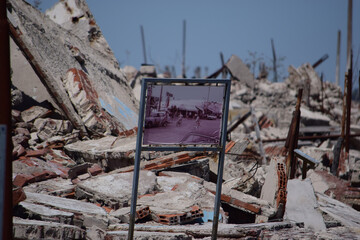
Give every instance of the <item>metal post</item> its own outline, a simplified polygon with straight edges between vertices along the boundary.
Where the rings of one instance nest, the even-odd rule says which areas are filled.
[[[1,111],[0,118],[0,200],[2,204],[0,206],[0,239],[12,239],[12,208],[12,163],[11,152],[12,152],[11,129],[11,112],[10,67],[10,56],[9,33],[9,27],[6,14],[6,1],[0,1],[0,67],[0,107]]]
[[[185,60],[186,46],[186,22],[184,19],[183,24],[183,41],[182,62],[182,77],[185,78],[186,78]]]
[[[142,25],[140,26],[141,30],[142,44],[143,49],[144,63],[145,64],[147,64],[146,50],[144,32],[143,26]]]
[[[222,72],[222,78],[226,78],[226,75],[227,71],[225,67],[223,66],[225,65],[223,53],[221,51],[220,53],[221,65],[223,69]]]
[[[273,39],[271,39],[271,43],[273,56],[273,62],[274,78],[274,82],[277,82],[278,81],[277,72],[276,52],[275,51],[274,43]]]
[[[337,49],[336,66],[336,73],[335,77],[336,81],[336,85],[339,86],[340,72],[340,52],[341,36],[341,31],[339,30],[338,29],[337,45]]]
[[[227,131],[227,122],[228,116],[230,88],[230,83],[227,83],[226,86],[225,103],[225,107],[222,122],[222,131],[221,146],[221,150],[219,154],[219,159],[217,175],[217,179],[216,194],[215,199],[214,214],[212,230],[212,240],[216,240],[217,238],[218,222],[219,218],[220,206],[221,198],[221,194],[223,175],[224,160]]]
[[[136,151],[134,167],[133,181],[132,188],[132,194],[131,203],[130,216],[128,234],[128,240],[132,240],[133,238],[134,233],[134,229],[136,210],[137,199],[138,187],[139,176],[140,166],[140,161],[142,144],[141,139],[142,141],[143,125],[144,115],[145,101],[143,101],[145,98],[146,89],[145,89],[147,85],[145,79],[142,80],[141,97],[142,101],[140,101],[139,117],[138,122],[138,130],[136,146]]]
[[[347,28],[347,59],[346,72],[350,67],[351,58],[352,40],[352,4],[352,0],[348,0],[348,11]]]
[[[349,151],[350,132],[351,118],[351,107],[352,89],[352,52],[350,62],[348,73],[348,80],[346,90],[347,88],[347,93],[346,104],[347,108],[346,113],[346,120],[345,139],[345,150],[348,157]]]

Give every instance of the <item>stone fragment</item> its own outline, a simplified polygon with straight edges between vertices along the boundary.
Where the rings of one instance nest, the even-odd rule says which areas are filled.
[[[18,135],[16,135],[12,137],[12,142],[14,146],[15,147],[19,145],[21,145],[25,148],[27,148],[29,144],[28,145],[29,137],[21,134]]]
[[[88,173],[92,176],[95,176],[103,172],[102,168],[97,164],[93,164],[92,166],[87,169]]]
[[[70,168],[68,172],[68,176],[70,179],[74,179],[75,178],[79,175],[86,173],[88,168],[92,165],[88,163],[82,163],[84,164],[79,164]]]
[[[21,156],[25,155],[26,153],[26,152],[25,148],[21,145],[17,145],[16,148],[15,146],[12,153],[13,159],[17,159]]]
[[[31,122],[38,118],[43,118],[51,114],[52,111],[46,108],[39,106],[34,106],[30,108],[21,112],[21,116],[24,121],[27,122]]]
[[[20,203],[20,202],[25,200],[26,198],[26,196],[22,187],[15,187],[14,189],[13,187],[12,195],[13,203],[13,207]]]
[[[45,141],[54,136],[61,135],[65,135],[72,132],[73,128],[72,124],[67,120],[59,120],[47,118],[46,119],[42,118],[39,118],[35,120],[34,125],[38,131],[37,134],[39,138],[41,141]]]

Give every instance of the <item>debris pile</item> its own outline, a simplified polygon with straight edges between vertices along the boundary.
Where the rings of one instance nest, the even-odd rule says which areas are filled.
[[[154,66],[144,64],[139,71],[130,66],[120,69],[116,60],[84,0],[62,0],[44,14],[22,0],[10,0],[8,4],[8,16],[11,32],[12,79],[13,205],[14,238],[22,239],[125,239],[129,225],[140,88],[141,79],[145,77],[159,77]],[[325,239],[342,238],[356,238],[360,228],[360,150],[360,121],[358,103],[352,103],[350,137],[347,143],[350,149],[348,153],[341,151],[340,156],[336,151],[343,115],[343,100],[341,88],[328,82],[322,82],[312,66],[306,63],[298,68],[290,66],[287,81],[272,83],[265,78],[256,78],[238,56],[233,55],[212,77],[227,72],[232,80],[229,119],[218,232],[218,237],[239,239],[244,238],[300,238],[313,237]],[[142,157],[136,214],[135,239],[190,239],[210,237],[214,212],[218,155],[207,152],[142,152]]]

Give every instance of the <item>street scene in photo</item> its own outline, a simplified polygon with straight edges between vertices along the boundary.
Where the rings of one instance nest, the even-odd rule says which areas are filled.
[[[143,141],[143,145],[158,144],[219,144],[220,140],[222,112],[224,93],[224,86],[188,86],[166,85],[148,85],[147,91],[145,115],[145,127]]]

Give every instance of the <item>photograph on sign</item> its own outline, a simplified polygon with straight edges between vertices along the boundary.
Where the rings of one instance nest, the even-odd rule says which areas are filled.
[[[225,88],[223,85],[219,86],[190,86],[168,85],[153,85],[149,84],[147,89],[143,143],[144,145],[163,144],[203,144],[218,145],[220,141],[222,113]]]

